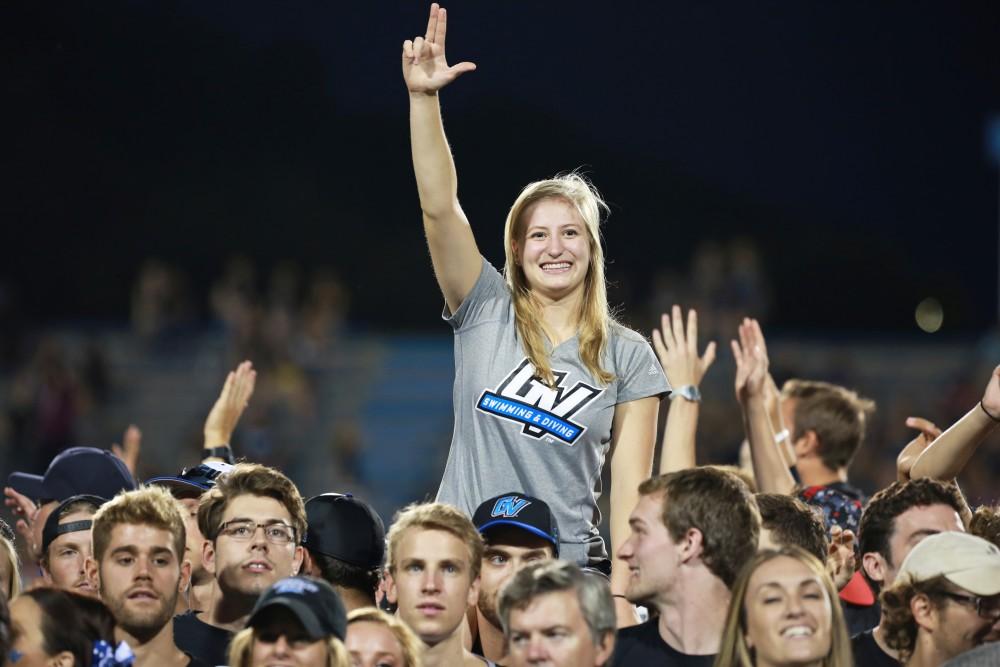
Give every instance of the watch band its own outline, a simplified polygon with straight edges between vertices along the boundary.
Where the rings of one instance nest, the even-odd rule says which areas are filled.
[[[219,458],[231,465],[235,464],[235,459],[231,448],[229,444],[224,444],[213,447],[203,449],[203,458]]]
[[[673,389],[670,395],[670,399],[673,400],[679,396],[690,402],[701,402],[701,395],[697,386],[693,385],[683,385]]]

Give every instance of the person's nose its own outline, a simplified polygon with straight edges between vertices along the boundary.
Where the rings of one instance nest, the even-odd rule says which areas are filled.
[[[549,657],[544,639],[541,635],[535,634],[530,638],[526,655],[529,664],[534,664],[547,661]]]
[[[435,593],[439,592],[441,588],[440,577],[440,573],[433,568],[427,567],[423,573],[421,583],[421,590],[425,593]]]

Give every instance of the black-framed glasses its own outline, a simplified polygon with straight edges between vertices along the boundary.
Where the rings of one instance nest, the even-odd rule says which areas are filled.
[[[940,595],[968,607],[974,608],[979,616],[985,619],[995,620],[1000,619],[1000,595],[988,596],[978,596],[947,592],[939,592]]]
[[[224,523],[220,527],[219,533],[237,541],[250,541],[254,536],[258,528],[263,529],[265,539],[275,545],[286,545],[295,541],[295,527],[280,521],[273,521],[261,523],[248,519],[235,519]]]

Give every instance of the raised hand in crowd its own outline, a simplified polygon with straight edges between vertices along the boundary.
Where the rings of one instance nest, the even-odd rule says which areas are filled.
[[[1000,425],[1000,365],[993,370],[989,378],[981,400],[964,416],[937,437],[916,457],[909,470],[909,474],[912,479],[927,478],[946,480],[954,479],[965,467],[983,440]]]
[[[426,33],[411,40],[406,40],[403,44],[403,76],[408,90],[412,93],[433,94],[450,83],[460,75],[476,69],[476,64],[469,62],[461,62],[449,67],[445,53],[445,42],[447,27],[447,14],[445,9],[434,2],[431,6]]]
[[[856,536],[852,530],[846,530],[837,524],[830,527],[830,540],[826,565],[829,573],[838,591],[844,588],[849,582],[854,574],[857,564],[855,550]]]
[[[709,342],[702,356],[698,355],[698,333],[697,314],[694,308],[688,311],[686,328],[681,308],[674,304],[671,314],[662,314],[661,319],[661,328],[652,330],[653,347],[671,385],[670,406],[661,444],[660,474],[695,466],[695,441],[701,396],[699,388],[704,375],[716,359],[716,342]]]
[[[37,541],[35,537],[35,523],[39,509],[34,501],[9,486],[4,488],[5,505],[10,508],[16,518],[15,529],[27,543],[32,552]]]
[[[908,417],[906,422],[907,427],[920,431],[903,449],[897,457],[896,465],[898,481],[904,482],[910,479],[910,472],[917,459],[934,440],[942,434],[941,429],[927,419],[916,417]]]
[[[124,462],[129,472],[135,477],[141,448],[142,433],[136,425],[130,424],[123,435],[122,444],[116,443],[112,443],[111,448],[112,452]]]
[[[759,324],[755,319],[745,318],[738,328],[739,340],[730,341],[736,363],[736,372],[734,384],[736,396],[742,408],[745,432],[750,445],[752,462],[759,492],[791,494],[795,486],[795,481],[776,443],[766,402],[769,364],[765,340]]]
[[[248,404],[255,387],[256,373],[250,361],[244,361],[228,374],[222,390],[207,418],[204,427],[204,449],[203,456],[205,460],[225,460],[232,463],[231,438],[237,424]],[[229,449],[228,455],[224,450]]]

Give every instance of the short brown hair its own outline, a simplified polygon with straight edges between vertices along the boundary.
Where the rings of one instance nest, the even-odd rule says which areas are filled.
[[[759,493],[754,496],[760,513],[762,528],[769,530],[780,545],[796,545],[818,558],[821,562],[825,562],[828,554],[829,540],[821,514],[797,498],[788,495],[772,493]]]
[[[703,535],[703,552],[701,557],[707,567],[730,588],[739,570],[747,559],[757,552],[760,528],[760,516],[753,497],[745,483],[732,473],[709,466],[682,470],[650,478],[639,485],[639,493],[646,496],[660,493],[664,494],[662,520],[673,540],[680,540],[690,528],[697,528]]]
[[[931,604],[938,608],[945,596],[952,588],[944,576],[938,576],[931,579],[915,582],[906,577],[881,593],[880,598],[882,613],[881,626],[887,645],[900,653],[901,662],[908,660],[914,650],[918,631],[918,627],[911,609],[911,602],[914,597],[921,594],[927,596]]]
[[[904,481],[897,481],[873,495],[864,508],[859,527],[858,543],[859,549],[858,553],[862,556],[867,553],[879,553],[892,568],[902,564],[893,562],[890,546],[890,541],[895,529],[896,518],[913,507],[924,507],[941,504],[950,506],[961,516],[966,506],[965,501],[956,485],[927,478]],[[880,584],[869,577],[866,570],[862,567],[863,575],[875,592],[879,590]]]
[[[203,494],[199,504],[197,520],[199,528],[206,539],[214,542],[218,538],[222,517],[230,501],[242,495],[249,495],[273,498],[283,505],[289,514],[296,533],[296,543],[300,542],[304,535],[307,523],[304,502],[298,489],[289,478],[276,469],[255,463],[237,463],[231,471],[217,478],[215,487]]]
[[[457,508],[448,504],[435,502],[412,504],[398,512],[386,536],[388,545],[387,560],[389,572],[394,574],[399,546],[405,532],[413,527],[428,530],[438,530],[450,533],[466,544],[470,554],[470,571],[473,579],[479,576],[484,548],[484,543],[482,537],[468,517]]]
[[[146,525],[165,530],[171,533],[176,556],[179,562],[184,560],[186,540],[186,531],[184,521],[176,501],[166,488],[154,485],[141,487],[136,490],[120,493],[100,508],[94,516],[92,528],[93,556],[97,561],[101,561],[111,541],[111,534],[115,526],[123,524],[130,525]]]
[[[819,454],[824,464],[833,470],[848,466],[864,440],[867,418],[875,409],[874,401],[860,396],[854,391],[826,382],[792,379],[783,384],[782,397],[796,400],[792,439],[796,440],[810,430],[816,433],[819,444]]]

